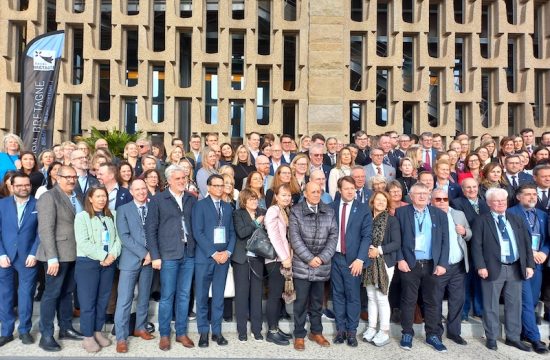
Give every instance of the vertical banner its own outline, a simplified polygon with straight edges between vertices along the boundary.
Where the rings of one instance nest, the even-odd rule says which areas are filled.
[[[65,36],[64,31],[55,31],[36,37],[28,44],[23,54],[20,65],[21,73],[21,127],[22,131],[21,136],[26,150],[30,150],[38,155],[43,150],[49,148],[53,145],[53,133],[55,101],[61,56],[63,51]]]

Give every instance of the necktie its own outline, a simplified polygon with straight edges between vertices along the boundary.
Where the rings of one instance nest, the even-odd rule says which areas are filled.
[[[479,214],[480,210],[479,208],[479,204],[476,200],[476,202],[472,203],[472,205],[476,213]]]
[[[377,166],[377,173],[378,175],[382,175],[381,168],[380,166]]]
[[[362,201],[361,196],[361,192],[362,191],[358,190],[356,192],[356,199],[361,202],[362,202],[361,199]]]
[[[543,190],[542,192],[542,196],[541,200],[542,204],[545,208],[548,206],[548,202],[549,198],[548,200],[547,190]]]
[[[389,166],[391,166],[391,165],[388,155],[385,155],[383,159],[383,163]]]
[[[498,224],[499,230],[501,233],[502,239],[508,243],[509,249],[509,256],[506,256],[506,263],[510,263],[514,262],[515,257],[509,234],[504,220],[504,216],[499,214],[498,219]]]
[[[141,206],[140,207],[140,213],[142,224],[143,225],[145,225],[146,218],[147,214],[147,210],[145,206],[143,205]]]
[[[215,203],[216,208],[218,215],[218,220],[220,223],[222,216],[220,202],[218,201],[213,202]]]
[[[313,211],[312,212],[316,214],[317,212],[317,206],[311,206],[311,208],[309,208]]]
[[[517,179],[516,181],[517,176],[516,175],[512,175],[512,185],[515,190],[518,186]]]
[[[346,254],[346,243],[345,239],[346,225],[346,213],[347,205],[348,205],[345,201],[343,204],[341,216],[340,229],[340,241],[341,241],[340,245],[341,245],[340,249],[342,254]]]
[[[431,171],[431,159],[428,150],[425,150],[425,158],[424,167],[426,171]]]

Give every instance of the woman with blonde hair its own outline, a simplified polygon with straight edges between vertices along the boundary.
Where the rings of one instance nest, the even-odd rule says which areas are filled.
[[[22,141],[20,137],[14,134],[5,134],[3,141],[3,148],[1,153],[0,151],[0,178],[2,178],[6,172],[11,170],[13,171],[17,170],[21,168],[21,164],[19,154],[23,147]]]
[[[134,171],[134,173],[137,177],[136,171],[136,167],[140,167],[138,158],[139,156],[138,145],[134,142],[128,142],[125,146],[124,148],[123,157],[131,166]]]
[[[348,147],[344,147],[338,154],[335,167],[331,170],[329,174],[328,185],[328,191],[333,200],[338,189],[337,182],[342,177],[351,175],[351,169],[355,164],[353,160],[351,151]]]
[[[289,165],[283,164],[278,167],[273,177],[271,188],[267,190],[265,198],[268,209],[272,204],[274,197],[274,189],[278,188],[281,184],[286,184],[288,185],[292,195],[292,204],[297,204],[301,197],[301,189],[296,179],[292,173],[292,170]]]
[[[251,172],[256,170],[255,166],[252,163],[252,156],[249,151],[244,145],[240,145],[236,149],[232,164],[234,170],[235,176],[235,187],[238,189],[242,189],[243,181]]]
[[[203,148],[201,152],[202,166],[198,171],[196,175],[196,182],[198,186],[199,191],[199,195],[198,199],[200,200],[206,197],[208,193],[207,180],[209,176],[214,174],[218,174],[218,157],[215,150],[208,146]]]
[[[310,166],[309,158],[306,154],[302,153],[298,153],[293,159],[290,164],[291,169],[293,170],[294,176],[299,184],[301,193],[303,193],[305,186],[309,180],[309,176]]]

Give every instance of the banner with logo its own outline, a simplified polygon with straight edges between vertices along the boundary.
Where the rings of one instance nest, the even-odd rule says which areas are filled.
[[[36,37],[27,45],[21,60],[21,128],[21,135],[25,150],[31,150],[37,155],[45,149],[51,148],[53,144],[53,133],[55,101],[60,62],[63,51],[65,36],[64,31],[55,31]]]

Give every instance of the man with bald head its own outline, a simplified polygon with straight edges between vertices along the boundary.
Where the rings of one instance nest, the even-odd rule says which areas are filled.
[[[299,351],[305,350],[304,339],[307,333],[305,328],[306,312],[309,302],[310,320],[310,330],[309,339],[324,347],[330,346],[329,342],[322,334],[323,329],[321,319],[324,285],[330,278],[331,260],[336,250],[338,239],[338,231],[335,213],[333,208],[321,202],[322,190],[318,183],[308,182],[304,194],[305,200],[292,207],[289,219],[289,228],[291,245],[294,251],[292,263],[296,299],[294,303],[294,348]]]

